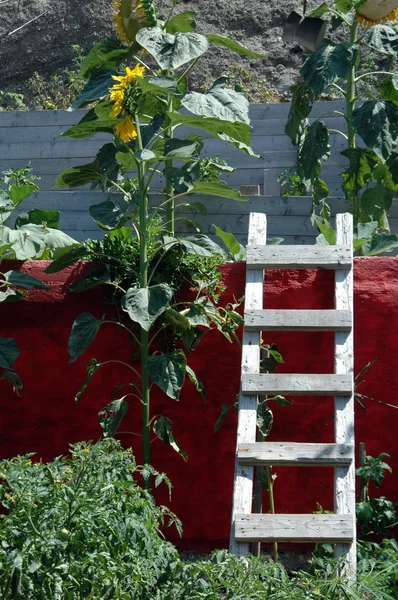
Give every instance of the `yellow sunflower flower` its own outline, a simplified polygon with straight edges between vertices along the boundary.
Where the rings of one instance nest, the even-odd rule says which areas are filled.
[[[125,45],[131,45],[135,40],[137,32],[144,27],[150,27],[156,25],[156,17],[153,5],[152,0],[115,0],[113,4],[114,11],[114,20],[116,27],[118,37]]]
[[[116,126],[115,130],[117,135],[121,141],[126,143],[133,139],[137,137],[137,132],[134,124],[130,116],[127,116],[124,120],[119,122]]]
[[[363,6],[362,5],[358,11],[358,18],[359,22],[363,23],[364,27],[367,28],[378,23],[383,23],[389,21],[394,21],[398,19],[398,0],[367,0]]]

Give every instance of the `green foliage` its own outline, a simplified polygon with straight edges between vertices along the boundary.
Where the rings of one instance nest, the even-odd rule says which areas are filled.
[[[390,24],[374,25],[360,33],[357,11],[363,3],[349,0],[338,0],[332,12],[325,3],[310,14],[315,17],[334,14],[333,26],[337,29],[344,29],[339,37],[344,41],[337,43],[327,40],[317,51],[310,54],[300,72],[303,79],[292,88],[293,96],[287,124],[285,129],[294,144],[299,146],[299,165],[297,175],[301,182],[295,182],[294,190],[311,192],[313,197],[311,217],[321,230],[319,243],[331,243],[335,236],[329,223],[330,209],[328,202],[329,190],[327,184],[320,177],[323,163],[329,158],[328,128],[320,119],[309,124],[313,99],[324,93],[336,93],[345,100],[345,112],[333,111],[345,117],[348,132],[331,130],[343,136],[347,147],[340,153],[349,159],[349,165],[343,172],[343,190],[354,218],[354,227],[359,228],[375,222],[375,227],[362,230],[362,237],[355,235],[354,248],[361,255],[375,255],[389,251],[398,246],[398,236],[390,234],[388,220],[388,212],[398,187],[394,169],[398,161],[398,95],[397,75],[394,69],[394,60],[397,55],[397,29]],[[366,148],[356,148],[358,136],[364,143]],[[365,102],[357,106],[356,102],[364,98]]]
[[[156,506],[152,496],[137,484],[136,479],[140,473],[147,477],[152,473],[157,487],[163,480],[170,486],[168,479],[162,474],[154,472],[149,466],[138,467],[130,451],[122,449],[119,443],[111,439],[92,444],[82,443],[72,445],[70,457],[59,457],[50,463],[32,462],[32,455],[21,456],[0,462],[0,500],[7,513],[1,515],[0,542],[0,593],[5,600],[16,600],[20,598],[40,598],[47,600],[125,598],[154,598],[163,574],[179,559],[174,547],[164,540],[159,528],[164,524],[175,524],[180,530],[180,523],[165,506]]]

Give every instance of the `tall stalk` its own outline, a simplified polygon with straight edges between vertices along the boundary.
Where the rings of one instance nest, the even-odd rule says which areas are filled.
[[[347,88],[345,96],[346,100],[346,111],[348,135],[348,149],[355,149],[356,145],[355,136],[355,130],[351,122],[352,114],[355,109],[356,93],[356,66],[354,65],[350,70],[347,76]],[[360,212],[360,201],[357,189],[356,190],[350,192],[351,199],[353,204],[353,208],[354,226],[358,223]],[[356,15],[350,27],[350,41],[353,45],[357,42],[358,16]]]
[[[165,193],[167,206],[166,215],[167,215],[166,224],[167,230],[173,237],[175,232],[175,217],[174,213],[175,209],[175,203],[173,198],[174,194],[173,185],[169,178],[166,178]],[[173,138],[173,132],[171,126],[164,128],[164,138],[165,142]],[[173,100],[171,95],[168,95],[167,106],[167,111],[169,112],[173,110]],[[165,165],[166,169],[172,168],[173,164],[173,159],[165,159]]]
[[[150,464],[150,401],[149,376],[147,362],[149,351],[149,336],[148,331],[141,327],[140,336],[141,368],[142,415],[143,464]],[[145,162],[140,160],[138,164],[139,211],[140,258],[139,280],[140,288],[146,288],[148,285],[148,254],[147,237],[148,215],[148,201],[145,183]],[[135,116],[135,124],[137,132],[137,139],[136,143],[138,151],[143,149],[139,119],[137,113]],[[145,480],[145,487],[150,487],[150,480]]]

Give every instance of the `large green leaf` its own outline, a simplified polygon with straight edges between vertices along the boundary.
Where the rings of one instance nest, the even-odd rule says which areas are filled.
[[[168,112],[167,115],[170,121],[170,125],[174,128],[181,125],[184,125],[203,130],[214,135],[217,139],[225,140],[227,135],[231,140],[241,142],[247,145],[250,145],[251,128],[247,123],[224,121],[220,119],[188,115],[186,115],[176,112]]]
[[[186,357],[181,348],[167,354],[161,353],[148,357],[147,364],[150,377],[153,382],[157,385],[171,398],[178,400],[180,391],[184,381],[186,369]]]
[[[381,52],[398,58],[398,30],[397,28],[387,24],[377,24],[364,31],[362,40],[365,44]]]
[[[60,136],[63,137],[70,137],[76,139],[81,139],[89,137],[99,132],[109,133],[113,135],[113,129],[120,120],[116,118],[109,118],[89,121],[87,122],[80,122],[79,124],[75,125],[63,132]]]
[[[115,436],[120,424],[128,409],[128,402],[122,398],[114,400],[108,404],[98,412],[99,421],[105,438],[110,438]]]
[[[332,83],[339,79],[344,79],[349,71],[355,65],[358,55],[358,49],[355,45],[348,42],[344,42],[338,45],[329,44],[324,45],[318,50],[310,55],[306,61],[300,72],[305,81],[313,91],[317,97]]]
[[[203,234],[195,234],[197,235],[187,236],[178,240],[179,245],[186,253],[199,255],[202,256],[212,256],[218,254],[224,256],[225,254],[221,247],[210,239],[209,237]]]
[[[68,349],[70,357],[70,362],[74,362],[80,355],[84,353],[94,340],[99,329],[103,321],[94,317],[91,313],[86,312],[79,315],[74,321],[68,343]]]
[[[7,369],[12,369],[14,363],[19,355],[20,351],[17,342],[12,338],[6,338],[0,337],[0,367]]]
[[[56,187],[79,187],[91,183],[97,184],[108,179],[116,180],[118,175],[119,165],[116,160],[116,156],[118,149],[111,143],[103,146],[97,153],[95,161],[84,165],[73,167],[62,172],[56,179]]]
[[[180,32],[191,32],[195,31],[196,25],[195,17],[197,13],[193,11],[184,11],[173,16],[168,20],[166,24],[165,31],[170,34],[174,34]]]
[[[74,283],[70,288],[70,292],[82,292],[105,284],[110,282],[110,277],[109,266],[104,264],[98,267],[93,268],[87,276]]]
[[[385,252],[389,252],[398,246],[398,236],[382,233],[375,233],[370,240],[366,242],[362,246],[362,254],[368,256],[375,256]]]
[[[103,70],[93,74],[83,89],[78,95],[72,104],[73,109],[81,108],[88,104],[97,100],[101,100],[109,94],[109,88],[113,86],[114,82],[112,78],[113,75],[117,75],[117,72],[113,70]]]
[[[238,121],[243,123],[250,124],[249,109],[249,103],[243,93],[224,87],[225,83],[229,80],[226,78],[220,78],[207,93],[192,92],[185,95],[181,101],[183,106],[196,115],[234,122]]]
[[[151,54],[162,69],[169,69],[174,70],[200,56],[207,51],[209,44],[205,36],[199,34],[188,32],[177,33],[174,35],[166,32],[156,27],[144,28],[137,33],[137,42]]]
[[[4,280],[11,285],[24,289],[30,289],[34,288],[39,289],[51,289],[48,285],[38,279],[31,276],[25,273],[15,270],[11,270],[4,273]]]
[[[216,182],[208,182],[194,181],[191,190],[190,188],[190,193],[196,193],[221,197],[235,200],[240,201],[248,201],[247,197],[242,195],[239,191],[225,184],[220,183]]]
[[[389,100],[393,102],[397,105],[398,103],[398,72],[396,74],[389,76],[383,80],[380,90],[381,97],[385,100]]]
[[[172,421],[166,417],[162,416],[155,420],[153,426],[153,430],[157,437],[172,447],[177,453],[181,455],[184,460],[188,459],[187,453],[183,451],[174,438],[172,431]]]
[[[52,274],[60,271],[74,264],[79,260],[88,256],[89,252],[85,246],[80,244],[78,244],[70,250],[63,254],[58,258],[48,265],[44,272],[48,274]]]
[[[173,296],[173,290],[167,283],[162,283],[154,286],[143,288],[130,288],[122,299],[122,309],[129,314],[132,321],[139,323],[144,330],[148,331],[157,318],[164,312]]]
[[[44,239],[45,235],[44,228],[38,225],[29,224],[21,227],[16,230],[8,230],[8,242],[13,244],[13,250],[15,253],[16,260],[24,260],[36,258],[40,258],[45,249],[45,243]]]
[[[90,215],[101,229],[110,230],[117,228],[120,224],[127,209],[127,205],[121,206],[119,202],[111,200],[109,197],[107,200],[98,204],[89,206],[89,211]]]
[[[343,181],[343,188],[349,193],[356,192],[366,185],[368,181],[372,179],[373,171],[379,160],[374,151],[366,148],[354,148],[342,151],[341,154],[349,159],[349,165],[346,170],[342,173]]]
[[[206,37],[211,44],[213,44],[224,47],[233,52],[237,53],[238,55],[253,59],[259,59],[268,57],[264,54],[260,54],[249,49],[230,38],[216,34],[208,34]]]
[[[19,228],[30,223],[38,225],[42,225],[48,228],[58,229],[60,215],[60,211],[55,210],[51,210],[41,209],[34,208],[27,213],[23,213],[18,216],[15,222],[15,227]]]
[[[61,230],[50,228],[46,228],[44,231],[44,238],[45,248],[44,252],[40,255],[40,259],[47,260],[55,257],[58,251],[66,252],[70,248],[76,245],[77,241],[69,236]]]
[[[303,144],[301,148],[299,157],[300,161],[300,165],[306,179],[312,179],[316,178],[320,171],[320,161],[328,158],[330,154],[329,135],[327,127],[320,121],[315,121],[309,128]]]
[[[377,221],[380,227],[388,230],[388,225],[387,214],[391,206],[394,193],[392,190],[380,184],[376,184],[375,186],[367,188],[363,193],[361,197],[361,204],[363,208],[372,220]]]
[[[34,191],[38,189],[35,184],[24,184],[22,185],[12,184],[8,193],[9,196],[14,205],[17,206],[27,197]]]
[[[97,71],[102,71],[116,67],[121,61],[127,58],[130,53],[130,49],[123,46],[115,39],[111,38],[104,38],[96,44],[93,47],[81,64],[79,75],[84,78],[88,78],[89,76]]]
[[[398,107],[391,102],[380,100],[373,100],[365,102],[352,113],[351,121],[357,132],[363,140],[368,148],[372,148],[376,154],[381,160],[386,161],[393,154],[397,154],[398,128]]]
[[[305,121],[311,111],[314,97],[311,88],[305,83],[302,82],[292,86],[293,93],[287,122],[285,128],[285,132],[291,139],[295,146],[298,142],[299,135],[303,133]]]

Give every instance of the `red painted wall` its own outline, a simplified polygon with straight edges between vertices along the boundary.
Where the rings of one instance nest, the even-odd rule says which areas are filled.
[[[129,359],[131,348],[124,333],[109,325],[103,327],[89,350],[73,364],[68,363],[67,343],[72,323],[81,312],[88,311],[100,318],[110,308],[102,303],[102,292],[98,290],[81,294],[69,294],[68,287],[88,266],[79,265],[55,276],[42,275],[43,263],[29,261],[20,268],[52,285],[52,291],[31,291],[29,299],[17,304],[2,304],[0,336],[15,338],[22,352],[14,366],[25,384],[21,397],[13,395],[6,381],[0,381],[0,458],[34,451],[45,460],[68,451],[68,444],[84,439],[97,439],[101,434],[96,414],[109,400],[114,386],[128,380],[128,372],[110,365],[97,372],[77,406],[73,398],[84,377],[86,365],[90,358],[105,360],[110,358]],[[215,435],[214,428],[222,404],[233,402],[239,388],[240,370],[240,350],[236,344],[231,345],[216,332],[211,332],[191,355],[190,364],[206,387],[208,402],[204,403],[188,381],[178,403],[153,390],[153,413],[167,415],[173,420],[175,436],[190,456],[187,464],[159,440],[152,444],[154,466],[169,475],[174,485],[171,507],[183,521],[184,537],[180,542],[171,530],[168,536],[182,548],[209,550],[228,543],[233,478],[236,420],[234,413],[229,413],[220,431]],[[398,387],[398,258],[360,258],[355,260],[355,369],[357,373],[369,360],[378,359],[360,390],[366,395],[398,405],[396,394]],[[265,278],[264,307],[297,308],[333,308],[333,273],[326,271],[269,271]],[[310,512],[316,510],[317,501],[326,509],[332,508],[333,475],[330,468],[278,468],[275,490],[277,512]],[[275,409],[274,426],[269,440],[333,442],[333,398],[296,398],[293,408]],[[385,451],[392,455],[393,475],[388,475],[381,492],[393,500],[398,501],[398,445],[396,433],[398,411],[366,400],[367,414],[356,405],[356,440],[366,442],[368,453],[375,455]],[[333,372],[333,333],[268,333],[264,341],[277,344],[285,360],[280,372]],[[224,267],[225,301],[244,295],[244,263]],[[122,426],[123,431],[140,431],[139,408],[132,405]],[[139,438],[127,433],[120,436],[126,446],[132,446],[140,462]],[[168,504],[167,494],[159,491],[159,500]]]

